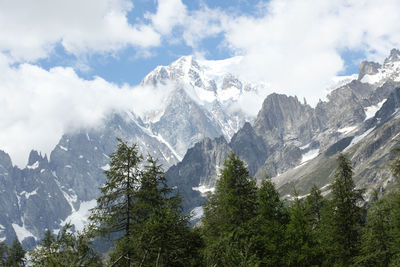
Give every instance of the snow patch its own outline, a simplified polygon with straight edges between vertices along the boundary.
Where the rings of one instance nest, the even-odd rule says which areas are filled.
[[[298,147],[302,150],[306,149],[310,147],[311,143],[309,143],[305,145],[300,147]]]
[[[27,165],[26,168],[31,169],[37,169],[39,166],[39,161],[34,162],[32,165]]]
[[[97,204],[96,199],[93,199],[93,200],[81,202],[78,210],[73,210],[72,214],[67,217],[63,222],[62,220],[61,226],[63,226],[67,223],[70,223],[75,226],[75,230],[80,231],[82,231],[87,224],[88,222],[88,218],[90,214],[90,209],[95,208]]]
[[[33,195],[36,195],[37,193],[38,188],[36,188],[36,189],[30,192],[23,191],[19,194],[21,195],[25,195],[25,198],[28,199]]]
[[[379,82],[385,77],[384,73],[380,72],[371,75],[369,74],[364,75],[360,82],[364,83],[375,84]]]
[[[398,62],[390,62],[386,64],[385,64],[380,68],[376,74],[366,74],[361,80],[362,83],[367,83],[375,85],[380,86],[385,82],[390,79],[394,81],[400,81],[400,61],[396,61]]]
[[[24,224],[21,226],[17,225],[19,224],[12,223],[12,226],[16,234],[19,241],[22,242],[25,238],[32,237],[36,240],[38,239],[30,232],[30,231],[25,228]]]
[[[190,220],[192,221],[201,219],[204,215],[204,211],[202,206],[199,206],[192,209],[191,214],[192,215]]]
[[[105,165],[100,168],[103,169],[105,171],[111,170],[110,169],[110,165],[108,164]]]
[[[302,164],[313,159],[318,156],[319,152],[319,148],[317,149],[313,149],[309,151],[302,155],[302,159],[300,164]]]
[[[69,150],[65,147],[61,145],[59,145],[60,148],[65,151],[67,151]]]
[[[375,127],[373,127],[366,131],[362,134],[354,137],[350,143],[344,150],[345,151],[347,150],[359,142],[370,133],[374,130]]]
[[[203,195],[205,195],[210,192],[213,193],[215,191],[215,187],[210,187],[206,185],[200,185],[197,187],[192,187],[192,190],[197,191],[198,191]]]
[[[378,103],[379,104],[374,105],[364,108],[364,113],[365,111],[366,116],[365,120],[367,120],[375,116],[376,112],[380,109],[386,100],[387,99],[385,99]]]
[[[212,91],[205,90],[202,88],[195,86],[194,85],[194,90],[197,96],[202,102],[206,102],[210,103],[214,101],[216,98],[215,93]]]
[[[218,94],[218,100],[222,102],[225,101],[230,100],[228,99],[236,100],[238,99],[241,93],[241,92],[238,88],[234,87],[229,87],[231,88],[217,90]]]
[[[340,129],[336,130],[339,132],[343,134],[346,134],[351,132],[357,128],[357,126],[351,126],[347,127],[344,127]]]

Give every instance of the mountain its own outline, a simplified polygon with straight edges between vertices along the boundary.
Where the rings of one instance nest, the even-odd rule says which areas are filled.
[[[358,77],[331,91],[326,101],[320,101],[314,108],[300,101],[295,97],[272,93],[265,99],[261,109],[253,123],[246,123],[232,138],[230,142],[223,146],[212,145],[212,149],[208,148],[201,151],[202,145],[188,150],[181,163],[173,167],[166,173],[170,177],[178,177],[176,186],[186,184],[187,188],[181,189],[185,196],[192,197],[190,209],[198,210],[198,206],[204,199],[200,194],[192,194],[206,186],[208,191],[212,191],[218,177],[218,171],[222,166],[222,161],[208,162],[200,159],[216,154],[227,154],[234,150],[247,164],[251,175],[259,179],[268,175],[272,177],[282,195],[290,196],[295,188],[301,194],[307,194],[314,183],[325,191],[332,180],[336,162],[337,153],[341,151],[348,153],[353,163],[355,178],[359,187],[378,188],[383,192],[393,179],[387,167],[390,151],[397,143],[396,137],[400,133],[398,113],[400,109],[398,95],[400,91],[400,51],[393,49],[384,63],[362,62]],[[200,174],[197,168],[192,167],[194,163],[192,159],[196,159],[196,164],[200,161],[202,169]],[[209,177],[204,177],[204,173],[210,173]],[[201,181],[194,177],[203,176]],[[214,144],[211,140],[207,143]]]
[[[115,150],[118,137],[137,144],[141,153],[157,158],[167,171],[169,184],[176,187],[184,198],[184,207],[186,212],[194,211],[197,219],[201,216],[201,208],[206,194],[214,189],[220,170],[227,155],[234,150],[247,164],[251,175],[259,179],[270,175],[283,195],[291,194],[294,185],[301,194],[306,194],[313,183],[324,189],[328,188],[336,162],[336,152],[343,151],[349,154],[353,161],[358,186],[377,188],[383,191],[390,187],[392,177],[385,166],[390,155],[390,150],[396,143],[396,137],[399,132],[398,117],[400,97],[400,51],[392,50],[389,57],[381,64],[370,62],[361,63],[358,77],[350,81],[343,82],[329,93],[326,101],[320,101],[314,108],[294,97],[275,93],[266,97],[260,110],[256,116],[252,115],[241,104],[242,97],[257,97],[266,89],[264,85],[246,83],[228,72],[240,63],[240,57],[219,61],[199,60],[191,56],[185,56],[167,66],[158,66],[143,79],[140,86],[169,91],[169,95],[159,107],[140,116],[129,110],[111,114],[98,127],[65,133],[49,156],[36,151],[30,153],[27,165],[22,169],[15,166],[6,152],[0,151],[0,240],[10,244],[16,235],[26,248],[34,246],[47,228],[56,233],[67,222],[71,221],[77,231],[83,228],[90,209],[96,205],[95,198],[99,196],[99,187],[103,184],[105,177],[103,172],[109,168],[109,154]]]
[[[144,87],[152,87],[155,91],[168,89],[169,93],[168,97],[161,106],[141,116],[136,115],[131,109],[110,115],[97,128],[80,130],[64,134],[48,156],[32,150],[26,167],[22,169],[12,165],[12,160],[4,151],[0,151],[0,240],[10,244],[16,235],[25,247],[32,247],[43,235],[46,228],[56,232],[67,222],[71,221],[76,229],[81,230],[86,221],[90,209],[96,205],[95,199],[99,196],[99,188],[105,180],[104,171],[108,169],[109,155],[115,150],[118,138],[137,144],[141,153],[145,156],[149,154],[158,159],[165,169],[179,162],[189,148],[205,138],[218,138],[229,140],[246,121],[251,121],[255,118],[236,106],[240,97],[249,92],[256,93],[259,87],[243,82],[228,73],[229,67],[238,63],[239,58],[220,61],[199,61],[189,55],[179,59],[168,66],[160,66],[147,75],[140,84]],[[221,155],[222,162],[226,155]]]

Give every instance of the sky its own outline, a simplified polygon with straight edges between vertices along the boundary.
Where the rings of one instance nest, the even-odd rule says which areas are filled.
[[[10,154],[15,164],[22,166],[26,163],[29,151],[33,148],[48,154],[63,134],[85,127],[96,127],[109,112],[131,108],[139,115],[157,106],[166,97],[153,89],[138,86],[142,78],[158,65],[167,65],[184,55],[193,55],[202,59],[224,59],[235,56],[243,56],[239,67],[232,70],[239,77],[251,82],[266,82],[277,92],[305,97],[312,106],[326,95],[326,88],[335,76],[357,74],[359,63],[363,60],[382,62],[392,48],[400,48],[400,0],[320,0],[273,0],[267,1],[223,0],[66,0],[0,0],[0,148]]]

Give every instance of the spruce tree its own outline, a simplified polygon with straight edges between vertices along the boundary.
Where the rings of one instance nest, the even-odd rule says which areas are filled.
[[[296,193],[295,199],[290,208],[290,221],[286,227],[285,238],[286,245],[285,262],[285,266],[312,266],[320,264],[320,258],[321,254],[319,250],[315,232],[314,233],[307,214],[307,209],[305,201],[298,198]]]
[[[71,225],[67,224],[59,233],[56,237],[50,231],[46,231],[44,238],[41,240],[40,245],[33,249],[30,253],[30,260],[34,266],[56,266],[65,267],[74,266],[78,267],[82,266],[89,267],[97,267],[102,265],[99,257],[90,246],[91,244],[91,237],[84,233],[71,233]]]
[[[206,245],[205,252],[206,265],[211,266],[239,266],[254,263],[254,258],[250,248],[251,237],[249,233],[249,221],[256,215],[257,209],[257,190],[255,180],[250,177],[244,162],[239,159],[239,157],[232,153],[225,162],[218,182],[214,194],[210,195],[204,207],[204,217],[202,221],[204,225],[203,230]]]
[[[168,186],[164,171],[154,158],[149,157],[145,166],[135,197],[133,212],[135,214],[131,240],[134,253],[133,257],[135,265],[146,266],[190,266],[196,253],[196,243],[192,231],[188,225],[189,216],[182,215],[182,199]]]
[[[7,258],[5,266],[16,267],[25,266],[26,258],[25,259],[26,252],[23,248],[21,244],[17,238],[15,238],[12,245],[9,249],[8,254],[8,258]]]
[[[313,186],[310,191],[310,193],[306,198],[306,206],[307,214],[310,224],[311,225],[313,230],[316,231],[319,229],[321,220],[321,216],[322,210],[326,201],[322,195],[321,192],[316,185],[313,185]]]
[[[287,209],[284,204],[272,181],[266,176],[262,181],[257,193],[257,215],[251,222],[254,233],[255,244],[256,252],[262,266],[281,266],[283,263],[283,259],[286,252],[284,243],[286,226],[289,220]]]
[[[393,201],[394,200],[393,195],[389,195],[371,204],[371,206],[368,210],[366,225],[363,229],[361,249],[360,255],[357,259],[357,264],[364,266],[389,266],[393,253],[390,245],[393,244],[394,239],[391,230],[391,213],[394,208]]]
[[[327,240],[324,242],[327,247],[327,251],[330,257],[329,261],[341,266],[348,266],[352,264],[353,257],[358,255],[359,250],[362,222],[362,209],[359,205],[363,199],[362,195],[364,191],[355,189],[355,185],[352,177],[353,173],[350,161],[349,161],[345,155],[339,153],[338,160],[338,166],[335,173],[335,180],[331,186],[332,194],[332,199],[330,202],[330,215],[326,216],[328,220],[325,226]]]
[[[105,171],[106,177],[106,182],[101,189],[101,195],[97,200],[98,206],[92,210],[92,214],[89,218],[94,226],[102,235],[113,234],[120,236],[116,241],[116,250],[119,254],[117,261],[126,266],[131,266],[132,252],[130,238],[131,238],[132,226],[135,215],[133,211],[133,207],[135,198],[134,196],[141,177],[141,172],[139,166],[142,156],[140,155],[136,143],[130,146],[125,142],[118,138],[119,143],[116,151],[110,155],[110,169]]]
[[[5,264],[7,257],[8,251],[8,247],[5,243],[1,242],[0,243],[0,266],[5,266]]]

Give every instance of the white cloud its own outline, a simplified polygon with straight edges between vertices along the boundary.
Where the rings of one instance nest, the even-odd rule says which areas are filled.
[[[175,26],[183,24],[187,15],[186,6],[179,0],[159,0],[158,3],[157,12],[154,14],[146,14],[147,18],[151,19],[153,27],[159,32],[164,35],[170,34],[172,30]]]
[[[274,91],[307,98],[309,103],[314,104],[326,94],[325,88],[331,84],[332,77],[336,76],[345,66],[341,53],[345,49],[363,51],[369,60],[382,61],[392,47],[400,48],[400,28],[398,22],[400,11],[400,0],[349,0],[327,1],[301,0],[272,0],[261,6],[257,16],[229,13],[220,9],[213,9],[203,6],[198,10],[188,10],[181,0],[159,0],[157,10],[154,14],[146,14],[143,21],[128,22],[127,15],[134,7],[129,0],[52,0],[18,0],[14,1],[0,1],[0,101],[0,148],[10,153],[16,164],[25,165],[29,150],[33,148],[48,153],[58,141],[62,133],[82,127],[94,127],[111,111],[123,109],[134,109],[136,113],[143,114],[149,109],[157,108],[168,90],[133,88],[126,85],[120,87],[101,78],[85,80],[77,76],[74,69],[58,67],[47,71],[33,64],[37,59],[49,57],[56,44],[61,44],[67,52],[80,56],[95,53],[116,52],[124,47],[131,46],[145,51],[144,55],[149,55],[147,48],[161,46],[165,40],[185,43],[194,48],[194,53],[207,54],[207,49],[216,49],[202,46],[201,41],[208,37],[220,35],[224,37],[219,47],[242,57],[241,63],[230,70],[245,80],[267,82]],[[264,91],[262,96],[249,93],[239,99],[238,105],[250,114],[256,113],[263,99]],[[182,37],[171,34],[178,26],[183,32]],[[11,67],[13,62],[32,62]]]
[[[134,7],[129,0],[67,0],[39,0],[35,1],[25,0],[16,1],[0,1],[0,51],[8,53],[12,59],[21,62],[28,60],[33,62],[37,59],[47,57],[57,43],[61,43],[66,51],[79,56],[83,54],[94,53],[113,52],[130,45],[142,48],[146,48],[160,45],[161,37],[150,25],[140,24],[131,25],[127,19],[127,13]]]
[[[311,104],[316,104],[319,98],[323,98],[326,93],[325,89],[330,83],[331,79],[344,69],[345,63],[340,53],[346,50],[352,50],[364,52],[369,60],[382,61],[393,47],[400,48],[400,28],[398,22],[398,15],[400,11],[400,2],[396,0],[385,0],[381,1],[363,0],[315,1],[311,0],[273,0],[261,6],[256,17],[240,14],[231,14],[217,9],[211,10],[205,7],[201,10],[194,12],[187,18],[183,37],[187,44],[197,49],[201,40],[206,37],[222,34],[224,38],[222,45],[237,55],[243,56],[242,64],[233,71],[246,80],[269,82],[275,91],[307,98]]]
[[[0,129],[0,148],[10,154],[15,164],[22,166],[26,165],[27,157],[32,148],[48,154],[58,142],[62,134],[72,132],[80,128],[97,126],[109,113],[124,110],[130,110],[141,116],[147,112],[158,108],[169,93],[169,87],[155,89],[148,87],[130,87],[126,85],[119,87],[98,77],[92,80],[84,80],[77,76],[73,69],[58,67],[47,71],[37,66],[29,64],[23,64],[16,68],[11,67],[5,62],[3,57],[0,61]]]

